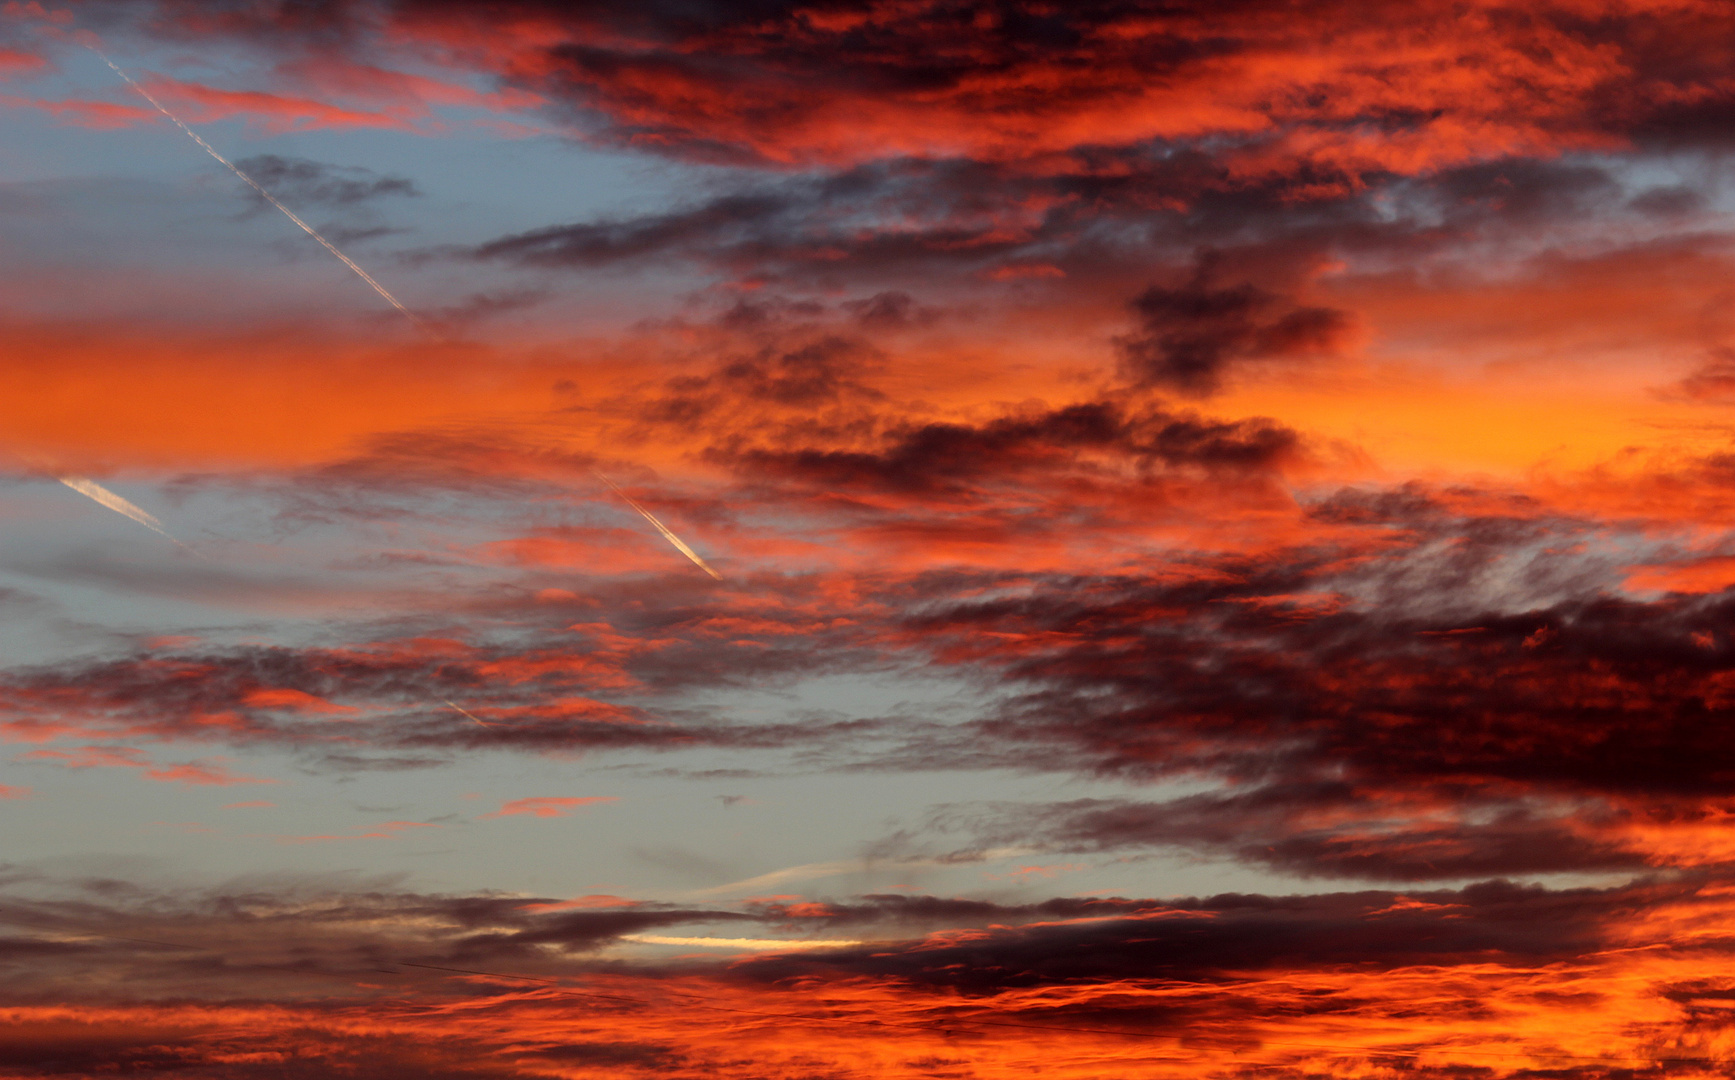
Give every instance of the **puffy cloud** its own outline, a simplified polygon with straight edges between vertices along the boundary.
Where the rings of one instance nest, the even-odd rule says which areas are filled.
[[[1228,366],[1235,360],[1285,358],[1329,352],[1345,339],[1351,323],[1346,313],[1326,307],[1286,307],[1273,295],[1247,282],[1233,287],[1212,287],[1208,264],[1203,262],[1191,282],[1174,290],[1153,285],[1130,302],[1141,323],[1141,331],[1119,341],[1128,372],[1134,380],[1196,396],[1211,393],[1219,387]]]

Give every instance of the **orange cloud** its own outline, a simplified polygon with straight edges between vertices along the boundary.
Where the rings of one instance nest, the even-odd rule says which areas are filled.
[[[544,818],[565,816],[568,810],[581,806],[619,801],[617,797],[530,797],[505,802],[499,810],[481,816],[479,820],[526,814]]]
[[[273,837],[276,842],[286,844],[301,844],[368,839],[396,839],[407,830],[422,828],[443,828],[444,826],[434,823],[399,821],[392,821],[371,827],[372,831],[337,834],[304,835],[298,836],[280,835]]]
[[[593,894],[564,901],[526,904],[521,906],[522,910],[539,912],[565,910],[602,910],[638,907],[641,901],[605,894]]]

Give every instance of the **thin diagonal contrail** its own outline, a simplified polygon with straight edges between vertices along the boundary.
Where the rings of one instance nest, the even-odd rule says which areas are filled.
[[[593,473],[606,484],[621,498],[648,521],[669,542],[696,565],[716,580],[722,580],[722,576],[707,563],[691,548],[663,524],[659,519],[633,499],[611,480],[599,472]]]
[[[206,152],[254,190],[362,279],[379,295],[406,317],[417,328],[435,337],[440,336],[374,278],[255,180],[214,148],[106,55],[93,46],[87,46],[138,93]]]
[[[55,478],[66,486],[98,503],[139,523],[163,536],[185,550],[198,554],[195,550],[168,532],[157,518],[123,497],[86,478],[73,476],[64,476]]]
[[[465,716],[482,726],[489,727],[494,725],[482,720],[460,706],[449,700],[442,699],[443,704]]]
[[[134,90],[180,129],[202,149],[255,191],[357,275],[415,326],[432,337],[438,338],[442,336],[397,299],[391,292],[254,179],[219,152],[99,49],[86,45]],[[722,580],[722,576],[653,514],[625,493],[610,479],[597,473],[598,477],[645,519],[675,548],[715,580]],[[125,510],[120,510],[168,536],[150,516],[134,508],[141,517]],[[118,510],[111,502],[97,500]],[[483,726],[492,726],[478,719]]]

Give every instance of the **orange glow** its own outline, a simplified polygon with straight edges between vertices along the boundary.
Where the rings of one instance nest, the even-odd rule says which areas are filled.
[[[686,1080],[1647,1080],[1731,1076],[1735,1044],[1735,255],[1728,211],[1735,7],[1712,0],[1419,0],[1398,4],[868,0],[647,4],[0,0],[0,458],[0,836],[0,1076]],[[83,48],[102,45],[259,181],[250,192],[142,105]]]

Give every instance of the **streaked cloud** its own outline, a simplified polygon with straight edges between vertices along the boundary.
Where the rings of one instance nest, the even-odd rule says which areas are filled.
[[[498,810],[480,816],[479,820],[522,815],[527,815],[544,818],[565,816],[571,811],[579,807],[620,801],[617,797],[607,796],[574,797],[556,796],[539,796],[506,801]]]

